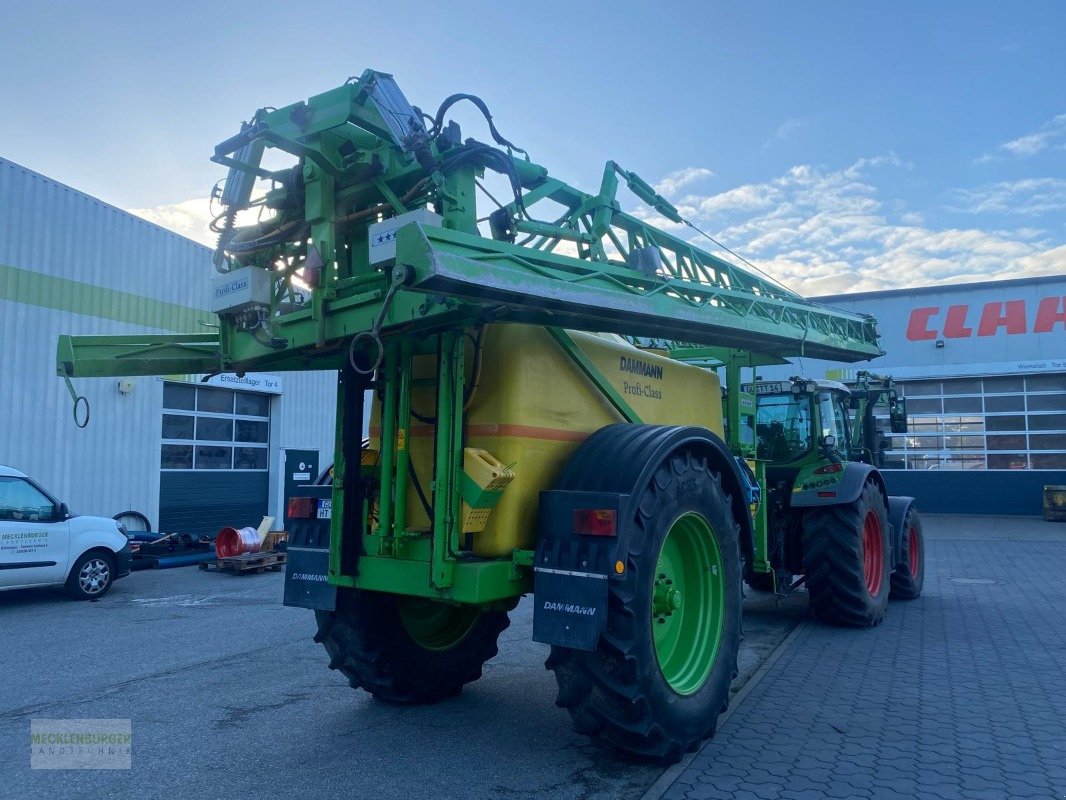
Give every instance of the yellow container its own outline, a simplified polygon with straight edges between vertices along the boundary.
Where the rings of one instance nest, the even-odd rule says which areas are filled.
[[[472,536],[475,554],[487,557],[508,555],[513,548],[531,548],[534,544],[540,490],[549,489],[581,441],[597,430],[622,418],[547,332],[539,327],[501,323],[487,326],[483,336],[481,375],[466,414],[464,446],[489,451],[501,464],[514,465],[514,476],[482,530]],[[576,344],[647,424],[699,425],[723,435],[720,385],[717,374],[633,347],[616,335],[569,332]],[[415,472],[427,495],[432,478],[433,428],[412,417],[408,445]],[[408,487],[407,528],[425,530],[431,527],[413,486]],[[435,390],[429,386],[412,390],[412,409],[427,418],[435,414]],[[435,376],[435,356],[416,357],[415,378]],[[380,406],[375,400],[371,417],[371,449],[380,448]],[[471,345],[467,347],[467,384],[474,360]]]
[[[513,471],[484,450],[469,447],[464,449],[463,471],[487,499],[472,505],[464,499],[462,506],[461,530],[466,533],[479,533],[483,531],[496,504],[495,493],[501,493],[511,482],[515,476]]]

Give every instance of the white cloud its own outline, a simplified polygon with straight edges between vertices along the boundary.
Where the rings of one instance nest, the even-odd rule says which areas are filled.
[[[210,231],[209,224],[212,218],[208,200],[204,198],[187,200],[173,204],[157,206],[152,208],[141,208],[125,209],[130,213],[213,248],[217,241],[218,236]]]
[[[201,198],[148,208],[137,208],[125,209],[130,213],[214,249],[218,240],[218,234],[211,231],[209,226],[214,217],[208,198]],[[258,211],[254,209],[238,213],[237,225],[248,225],[256,223],[260,217]],[[262,218],[267,219],[269,211]]]
[[[972,189],[958,190],[952,193],[955,210],[971,213],[1004,213],[1034,216],[1048,213],[1066,211],[1066,179],[1048,178],[1030,178],[989,184]]]
[[[881,200],[875,181],[876,170],[911,167],[892,154],[858,161],[838,170],[803,164],[770,181],[743,185],[714,195],[689,194],[677,203],[684,216],[785,284],[805,295],[836,293],[1043,274],[1066,273],[1066,246],[1038,239],[1042,232],[1032,227],[992,231],[975,228],[937,228],[929,226],[922,214],[908,209],[901,202]],[[1052,179],[1037,179],[1035,185],[1011,184],[1019,207],[1036,214],[1037,209],[1055,207],[1066,190]],[[977,189],[965,197],[976,204],[1005,204],[998,191],[979,194]],[[729,258],[705,239],[690,236],[694,244]],[[635,215],[651,220],[649,209],[637,209]]]
[[[1037,130],[1001,144],[998,149],[1014,156],[1023,158],[1035,155],[1051,147],[1062,149],[1066,140],[1066,114],[1059,114],[1041,126]],[[976,159],[973,163],[982,164],[1000,160],[1000,157],[992,153],[986,153]]]
[[[1048,136],[1042,132],[1037,134],[1029,134],[1007,142],[1001,145],[1002,149],[1006,150],[1016,155],[1026,156],[1035,154],[1046,148],[1047,144]]]
[[[808,124],[807,120],[800,118],[789,118],[778,127],[773,136],[764,143],[763,147],[768,148],[776,142],[784,141],[790,137],[794,132],[804,127]]]
[[[690,185],[714,176],[714,172],[704,167],[687,167],[667,174],[654,187],[656,192],[666,197],[674,196],[681,189]]]

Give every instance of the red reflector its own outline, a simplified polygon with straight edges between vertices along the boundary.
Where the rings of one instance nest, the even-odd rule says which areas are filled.
[[[616,511],[612,509],[576,509],[573,513],[573,524],[574,532],[580,534],[602,536],[615,536],[617,532],[616,527]]]
[[[287,516],[290,518],[311,518],[315,517],[315,499],[310,497],[293,497],[288,499],[287,508]]]
[[[816,496],[826,498],[836,497],[837,493],[834,491],[819,491]]]
[[[831,463],[818,468],[814,470],[814,474],[823,474],[838,473],[843,471],[843,465],[840,463]]]

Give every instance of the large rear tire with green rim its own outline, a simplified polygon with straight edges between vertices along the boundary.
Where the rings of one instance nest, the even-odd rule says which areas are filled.
[[[498,635],[510,625],[507,612],[379,592],[343,589],[338,591],[336,611],[316,611],[318,630],[314,640],[322,643],[330,656],[329,667],[343,672],[353,688],[362,688],[383,701],[406,704],[430,704],[459,694],[464,685],[481,677],[484,663],[496,655]]]
[[[891,566],[888,516],[884,496],[873,481],[866,483],[860,496],[850,504],[808,509],[803,520],[803,559],[811,609],[818,618],[833,624],[858,627],[876,626],[884,620],[889,596]]]
[[[593,652],[554,646],[546,666],[555,673],[559,689],[557,704],[570,711],[575,730],[607,743],[631,755],[663,763],[675,762],[715,732],[718,716],[728,705],[729,687],[736,674],[741,631],[742,597],[738,527],[720,475],[710,467],[707,458],[690,452],[676,452],[663,459],[634,498],[634,532],[630,536],[623,580],[609,580],[606,628]]]

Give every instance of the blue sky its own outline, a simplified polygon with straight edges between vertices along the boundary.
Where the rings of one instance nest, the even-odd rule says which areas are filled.
[[[261,105],[282,105],[331,87],[368,66],[394,73],[411,101],[428,109],[458,90],[479,94],[490,104],[500,130],[559,176],[591,190],[609,157],[661,187],[695,221],[790,285],[809,293],[1066,272],[1066,4],[1060,2],[574,3],[202,3],[105,2],[24,4],[6,9],[0,32],[0,155],[191,235],[202,235],[204,196],[222,172],[207,160],[212,148]],[[466,135],[485,135],[475,116],[456,111]]]

